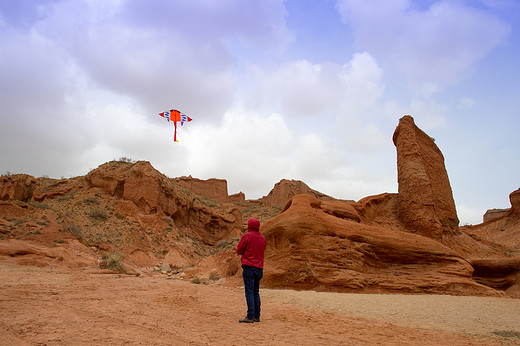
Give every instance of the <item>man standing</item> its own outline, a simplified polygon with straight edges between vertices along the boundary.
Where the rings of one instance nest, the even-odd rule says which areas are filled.
[[[259,284],[263,274],[264,252],[266,245],[266,241],[263,235],[259,232],[260,224],[259,220],[251,217],[248,221],[248,231],[242,237],[237,247],[237,254],[242,255],[241,260],[243,271],[243,276],[247,309],[247,314],[246,318],[240,319],[239,322],[246,323],[260,322],[260,309],[261,305],[259,291]]]

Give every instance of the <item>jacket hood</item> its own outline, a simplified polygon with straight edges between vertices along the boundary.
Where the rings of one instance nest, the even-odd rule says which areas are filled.
[[[260,222],[258,219],[254,218],[250,218],[248,221],[248,230],[251,231],[259,231],[260,226]]]

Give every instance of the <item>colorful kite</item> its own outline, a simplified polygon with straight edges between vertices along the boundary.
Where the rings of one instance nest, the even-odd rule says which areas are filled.
[[[192,121],[192,119],[186,115],[177,110],[171,109],[170,111],[166,111],[162,113],[158,114],[162,117],[165,118],[168,122],[172,121],[174,124],[175,129],[174,132],[174,142],[178,142],[176,137],[177,127],[177,122],[180,122],[181,126],[185,123],[183,122],[188,122]]]

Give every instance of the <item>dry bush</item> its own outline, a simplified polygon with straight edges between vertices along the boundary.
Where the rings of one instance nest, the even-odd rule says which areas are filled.
[[[88,214],[89,217],[96,220],[101,221],[106,221],[109,217],[109,216],[106,211],[100,208],[96,208],[96,209],[91,210]]]
[[[122,254],[118,252],[114,251],[112,251],[107,254],[103,255],[102,259],[106,264],[107,268],[113,270],[126,271],[122,263],[122,261],[124,258]]]

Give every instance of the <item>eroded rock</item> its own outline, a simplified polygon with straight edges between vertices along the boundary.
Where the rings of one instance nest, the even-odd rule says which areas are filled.
[[[500,294],[491,289],[472,280],[473,269],[470,264],[449,248],[432,239],[418,235],[365,224],[352,217],[342,217],[331,212],[327,205],[323,209],[321,201],[310,195],[297,195],[292,198],[281,214],[262,225],[261,231],[267,239],[266,266],[263,282],[267,287],[288,287],[302,289],[341,291],[363,291],[372,292],[383,291],[449,293],[470,292],[474,294]],[[352,210],[347,207],[342,210]]]
[[[97,187],[112,195],[131,202],[144,214],[161,214],[171,217],[175,225],[194,235],[203,242],[213,245],[242,227],[241,213],[239,209],[230,205],[214,205],[208,206],[194,194],[182,190],[175,179],[170,179],[159,172],[148,162],[141,161],[131,165],[119,165],[112,163],[107,163],[92,171],[85,177],[92,187]]]
[[[397,149],[398,187],[398,214],[404,225],[412,231],[430,237],[439,238],[445,233],[450,233],[457,229],[459,224],[452,192],[444,162],[444,158],[441,152],[434,142],[434,140],[416,126],[411,116],[404,116],[399,122],[393,136],[393,141]]]
[[[25,174],[15,174],[17,175],[0,176],[0,200],[5,200],[3,201],[12,200],[27,201],[31,199],[32,195],[38,181],[32,176]]]
[[[268,195],[263,197],[259,200],[263,205],[270,206],[283,206],[294,196],[300,194],[309,194],[314,196],[319,199],[332,201],[334,198],[322,193],[312,189],[307,185],[303,182],[298,180],[292,180],[282,179],[280,182],[276,183],[272,190],[270,191]]]

